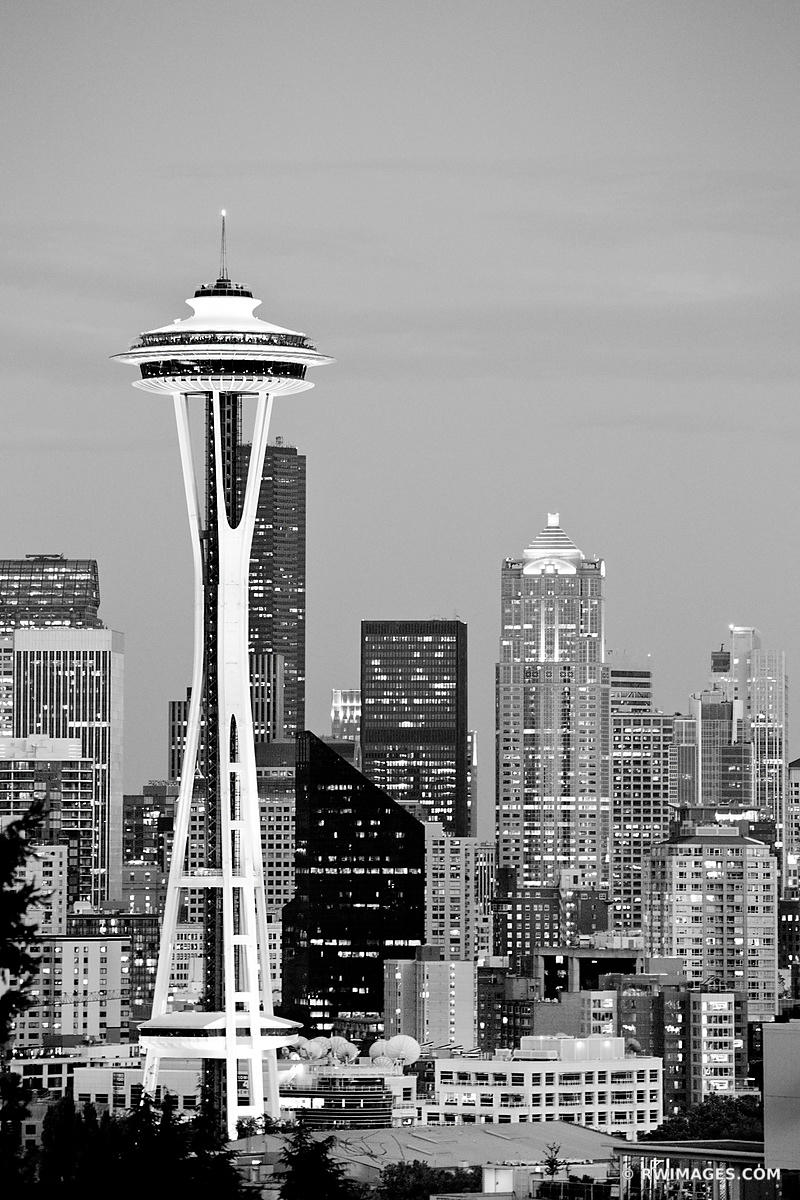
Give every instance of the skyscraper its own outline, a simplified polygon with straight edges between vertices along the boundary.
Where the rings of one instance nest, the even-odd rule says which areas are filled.
[[[674,717],[654,711],[650,671],[611,667],[611,773],[612,803],[611,874],[612,920],[615,930],[640,933],[642,924],[643,875],[649,848],[669,836],[669,809]]]
[[[82,758],[91,760],[94,778],[94,806],[92,814],[93,873],[91,901],[95,904],[120,895],[122,862],[122,794],[124,635],[104,628],[28,628],[17,630],[13,636],[13,737],[23,739],[34,737],[80,740]]]
[[[13,645],[11,636],[15,630],[36,627],[104,628],[97,611],[100,601],[98,568],[95,560],[68,560],[59,554],[29,555],[21,560],[0,560],[0,736],[11,735],[13,726]]]
[[[305,732],[298,742],[295,897],[283,910],[283,1010],[295,1014],[307,1028],[319,1034],[341,1032],[349,1036],[380,1032],[383,1020],[383,961],[388,958],[412,958],[425,937],[424,825],[313,734]]]
[[[331,700],[331,736],[335,739],[350,740],[360,742],[361,708],[361,694],[360,689],[333,689]]]
[[[361,631],[361,759],[363,772],[394,799],[413,808],[422,819],[440,821],[446,832],[462,837],[470,834],[468,767],[470,762],[467,721],[467,625],[459,620],[430,620],[426,621],[363,621]]]
[[[425,945],[440,947],[444,958],[473,960],[491,955],[493,951],[492,903],[495,890],[495,845],[472,837],[459,838],[445,834],[442,826],[435,822],[425,822],[425,874],[426,878]]]
[[[712,655],[712,687],[723,692],[726,700],[742,702],[742,741],[753,743],[754,801],[763,816],[771,816],[776,823],[778,843],[785,869],[786,838],[785,834],[788,781],[788,681],[784,651],[763,649],[760,632],[754,627],[731,626],[730,631],[730,650],[723,647]]]
[[[604,562],[585,555],[559,526],[558,514],[548,514],[548,523],[519,557],[506,559],[502,567],[502,608],[500,658],[496,671],[497,819],[499,866],[515,869],[520,883],[557,884],[562,869],[579,870],[586,885],[607,886],[610,867],[610,787],[609,764],[610,720],[610,668],[604,664]]]
[[[279,439],[266,449],[255,520],[249,570],[249,648],[252,655],[282,655],[283,720],[286,736],[290,738],[305,728],[306,533],[306,457]],[[244,445],[240,458],[240,470],[245,473],[249,464],[251,447]]]
[[[98,613],[100,598],[98,569],[96,560],[69,560],[60,554],[46,555],[28,555],[22,560],[0,559],[0,636],[6,636],[14,630],[31,626],[40,627],[60,626],[95,629],[103,628]]]
[[[238,1118],[279,1114],[275,1046],[293,1040],[296,1027],[273,1016],[256,770],[249,654],[249,568],[273,396],[307,390],[306,368],[328,362],[303,335],[260,320],[253,313],[259,303],[243,285],[232,283],[226,271],[224,215],[219,279],[198,289],[189,303],[193,316],[144,334],[118,359],[139,366],[141,377],[135,386],[173,398],[191,533],[195,583],[194,662],[180,790],[152,1018],[144,1028],[146,1091],[154,1092],[160,1057],[192,1057],[204,1060],[207,1084],[225,1114],[229,1137],[236,1137]],[[168,1013],[168,987],[181,891],[206,889],[206,983],[211,1012],[201,1015]],[[201,871],[186,870],[186,860],[203,708],[205,712],[202,771],[204,791],[207,863]],[[206,491],[203,523],[191,439],[190,406],[203,412],[205,433]],[[254,401],[252,446],[245,451],[240,437],[246,400]]]

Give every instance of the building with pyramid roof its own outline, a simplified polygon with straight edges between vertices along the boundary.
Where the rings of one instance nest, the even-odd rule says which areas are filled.
[[[500,866],[515,871],[519,886],[556,885],[564,872],[578,872],[584,885],[604,889],[609,883],[610,839],[610,668],[605,662],[603,560],[585,555],[561,527],[558,514],[549,514],[547,524],[518,557],[504,560],[501,571],[501,625],[500,654],[496,672],[497,826]]]

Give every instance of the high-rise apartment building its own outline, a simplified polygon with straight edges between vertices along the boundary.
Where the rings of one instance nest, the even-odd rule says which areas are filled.
[[[500,658],[496,673],[497,802],[496,810],[499,865],[516,870],[519,882],[557,885],[562,870],[580,870],[586,885],[607,887],[610,874],[610,668],[605,664],[603,583],[605,571],[603,560],[587,557],[559,526],[558,514],[549,514],[548,523],[518,558],[505,559],[502,568],[502,608]]]
[[[312,733],[305,732],[298,742],[295,897],[283,910],[283,1012],[296,1015],[307,1031],[322,1034],[352,1030],[356,1024],[365,1034],[381,1032],[383,1021],[383,960],[413,957],[425,934],[424,825]]]
[[[778,1008],[777,864],[767,845],[720,826],[700,826],[695,832],[657,845],[651,849],[645,883],[645,949],[649,955],[680,958],[687,979],[697,986],[715,982],[720,988],[746,993],[749,1022],[772,1021]]]
[[[425,828],[425,945],[438,947],[447,958],[469,960],[486,957],[492,953],[493,941],[492,903],[495,890],[495,845],[472,837],[457,838],[446,834],[441,824],[427,821]]]
[[[471,821],[468,770],[470,759],[467,722],[467,625],[459,620],[432,620],[424,621],[363,621],[361,628],[361,757],[363,772],[390,797],[412,808],[422,819],[439,821],[447,832],[462,837],[470,834]]]
[[[669,837],[670,768],[675,718],[653,711],[651,703],[644,709],[637,703],[630,707],[619,694],[612,703],[611,724],[611,813],[612,827],[611,850],[611,919],[615,931],[641,932],[643,913],[643,875],[651,846]],[[612,694],[615,673],[612,669]]]
[[[46,847],[64,846],[66,855],[65,902],[69,908],[77,902],[91,902],[96,894],[95,882],[102,867],[100,847],[95,837],[98,815],[95,799],[96,776],[93,761],[84,755],[80,738],[55,739],[39,735],[18,739],[0,736],[0,828],[22,816],[36,800],[42,804],[42,820],[36,839]]]
[[[91,902],[95,904],[120,895],[122,862],[122,794],[124,635],[104,628],[50,628],[21,628],[13,634],[13,735],[21,740],[36,737],[79,740],[81,757],[92,762],[93,780],[92,841],[93,853]]]

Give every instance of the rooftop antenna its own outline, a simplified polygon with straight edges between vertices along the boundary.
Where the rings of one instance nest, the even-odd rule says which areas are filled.
[[[226,236],[226,209],[221,209],[221,232],[220,263],[219,278],[222,280],[228,280],[227,267]]]

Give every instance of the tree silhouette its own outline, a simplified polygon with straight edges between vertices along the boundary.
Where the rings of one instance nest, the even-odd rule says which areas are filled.
[[[557,1174],[568,1166],[567,1161],[560,1158],[561,1145],[557,1143],[553,1142],[545,1145],[546,1154],[543,1159],[544,1171],[549,1178],[554,1179]]]
[[[332,1158],[331,1149],[336,1140],[333,1136],[323,1139],[314,1138],[305,1124],[298,1122],[287,1135],[281,1161],[288,1167],[280,1192],[280,1200],[352,1200],[362,1191],[345,1179],[343,1167]]]
[[[0,1051],[8,1043],[13,1021],[31,1002],[27,994],[39,961],[33,951],[37,940],[37,926],[29,917],[30,910],[42,897],[32,883],[19,883],[18,872],[35,853],[32,838],[41,821],[42,803],[33,804],[24,816],[8,824],[0,833]]]
[[[392,1164],[383,1169],[376,1193],[376,1200],[427,1200],[431,1194],[453,1192],[479,1192],[482,1187],[480,1168],[452,1169],[432,1167],[420,1160],[409,1162]]]
[[[760,1098],[753,1096],[730,1097],[713,1095],[699,1104],[686,1109],[683,1113],[667,1118],[657,1130],[641,1136],[639,1140],[667,1141],[731,1139],[749,1141],[763,1141],[763,1113]]]

